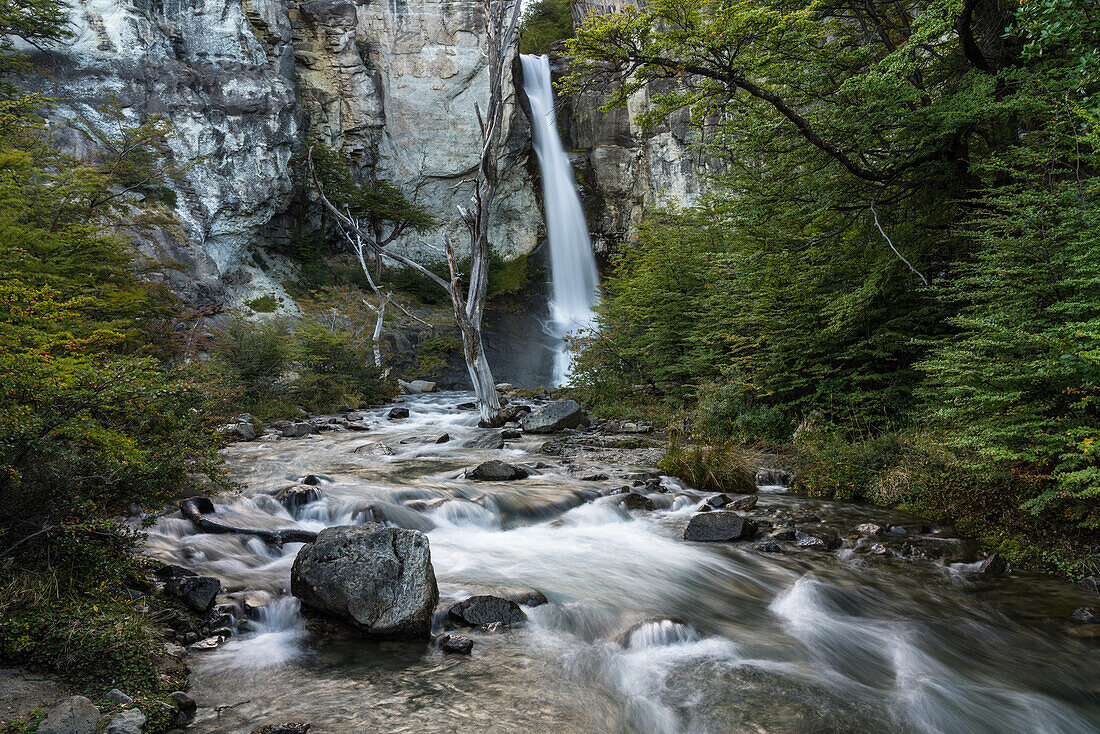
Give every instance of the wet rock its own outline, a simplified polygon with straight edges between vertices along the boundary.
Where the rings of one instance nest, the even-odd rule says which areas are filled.
[[[794,540],[797,546],[804,548],[813,548],[828,549],[828,544],[824,539],[796,530]]]
[[[443,433],[434,440],[434,444],[441,444],[449,442],[452,439],[448,433]]]
[[[197,710],[197,704],[188,694],[182,691],[175,691],[167,696],[168,701],[175,711],[174,725],[180,728],[185,727],[192,721]]]
[[[653,511],[655,508],[654,504],[650,498],[636,493],[631,492],[619,496],[618,500],[618,504],[628,510],[636,510]]]
[[[805,535],[817,538],[824,542],[827,548],[832,549],[839,548],[842,544],[842,540],[840,534],[834,527],[821,523],[810,523],[797,528],[795,541],[797,543],[799,539],[798,532],[802,532]]]
[[[307,734],[311,727],[311,724],[307,722],[280,722],[265,725],[254,728],[250,734]]]
[[[458,410],[467,411],[473,411],[477,410],[477,406],[475,402],[463,402],[465,403],[460,403],[456,406]]]
[[[188,650],[192,652],[202,652],[211,651],[216,649],[225,642],[226,637],[220,635],[205,638],[188,645]]]
[[[381,442],[372,442],[359,446],[353,452],[358,455],[378,457],[381,456],[391,456],[396,454],[396,451],[386,444]]]
[[[548,604],[548,598],[541,592],[534,589],[529,589],[507,594],[505,598],[522,606],[535,607]]]
[[[474,437],[463,444],[464,448],[481,449],[490,450],[504,448],[504,438],[502,432],[493,430],[484,430]]]
[[[684,532],[684,539],[689,541],[710,542],[717,542],[749,539],[754,535],[756,530],[755,523],[732,512],[722,511],[694,514]]]
[[[352,521],[357,524],[376,523],[383,523],[387,522],[387,517],[385,512],[378,506],[372,504],[355,510],[352,516]]]
[[[782,469],[766,468],[758,471],[755,477],[755,483],[759,486],[775,486],[790,487],[793,478],[790,472]]]
[[[604,473],[596,473],[592,474],[589,474],[581,477],[581,481],[604,481],[609,479],[608,475]]]
[[[704,506],[706,506],[712,509],[724,507],[730,503],[731,499],[727,494],[721,493],[712,496],[707,499]]]
[[[733,500],[727,505],[727,509],[741,511],[749,511],[756,507],[758,500],[758,495],[748,495]]]
[[[874,523],[866,523],[856,526],[855,531],[860,534],[867,536],[880,536],[885,532],[883,527]]]
[[[410,413],[408,408],[399,406],[391,409],[387,414],[388,418],[392,420],[409,418]]]
[[[774,542],[765,542],[753,546],[753,549],[759,552],[770,553],[783,553],[781,546]]]
[[[475,627],[497,623],[506,626],[515,626],[527,622],[527,616],[516,602],[496,596],[486,595],[478,595],[466,599],[451,606],[447,613],[448,620],[453,624],[460,626]]]
[[[470,638],[459,635],[446,634],[440,637],[440,649],[447,653],[468,655],[472,653],[473,642]]]
[[[789,528],[783,528],[774,532],[770,535],[770,539],[774,541],[789,542],[794,542],[796,537],[796,530]]]
[[[466,473],[468,478],[480,481],[506,481],[523,479],[529,476],[529,472],[521,467],[496,460],[492,460],[481,464]]]
[[[409,387],[416,393],[431,393],[436,392],[437,386],[435,382],[419,379],[418,380],[414,380],[409,383]]]
[[[514,428],[504,428],[500,434],[501,438],[505,440],[517,440],[522,438],[522,432]]]
[[[1094,576],[1090,576],[1081,579],[1078,583],[1078,587],[1084,591],[1096,595],[1100,595],[1100,577]]]
[[[310,423],[302,422],[298,422],[286,425],[281,428],[281,435],[286,438],[300,438],[317,432],[317,427]]]
[[[350,411],[344,414],[344,418],[349,422],[361,421],[365,419],[364,415],[358,412],[354,411]]]
[[[104,695],[104,699],[124,706],[133,703],[133,698],[129,696],[119,689],[115,688]]]
[[[309,474],[301,479],[300,484],[312,486],[319,486],[321,483],[321,479],[317,475]]]
[[[613,638],[616,643],[625,648],[643,648],[662,647],[697,640],[698,634],[695,629],[679,618],[652,618],[634,624]]]
[[[74,696],[55,703],[49,710],[45,718],[39,724],[37,728],[37,734],[92,734],[96,732],[100,717],[100,711],[90,700],[82,696]]]
[[[998,554],[993,554],[983,561],[977,572],[984,575],[1002,575],[1010,571],[1012,567],[1004,557]]]
[[[217,595],[220,591],[221,583],[217,578],[200,576],[179,576],[168,580],[165,586],[165,592],[183,602],[187,607],[196,612],[202,613],[208,611],[212,606]]]
[[[1076,624],[1091,624],[1100,623],[1100,619],[1093,608],[1089,607],[1083,607],[1075,610],[1070,616],[1070,621]]]
[[[372,636],[425,639],[429,636],[433,609],[438,600],[438,591],[427,537],[418,531],[370,525],[333,527],[322,530],[315,541],[302,547],[294,562],[291,575],[291,592],[310,609],[351,625],[362,632]]]
[[[371,431],[371,426],[365,421],[349,421],[346,427],[351,431],[362,432]]]
[[[556,401],[544,406],[523,417],[521,423],[524,431],[528,433],[540,434],[551,433],[570,428],[575,428],[581,425],[585,418],[583,408],[576,402],[572,400]]]
[[[143,728],[146,722],[146,716],[140,709],[130,709],[121,712],[112,717],[104,730],[104,734],[141,734]]]
[[[322,493],[316,486],[304,483],[303,484],[293,485],[279,490],[273,497],[288,510],[292,511],[303,506],[321,499]]]

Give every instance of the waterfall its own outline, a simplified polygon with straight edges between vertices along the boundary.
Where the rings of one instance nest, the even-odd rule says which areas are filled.
[[[587,227],[574,179],[572,168],[557,131],[549,62],[546,56],[522,55],[523,84],[532,109],[533,140],[542,176],[543,195],[551,259],[552,295],[550,305],[551,317],[547,327],[558,342],[554,379],[557,386],[569,379],[573,359],[563,338],[570,332],[590,327],[593,322],[593,309],[597,299],[598,274]]]

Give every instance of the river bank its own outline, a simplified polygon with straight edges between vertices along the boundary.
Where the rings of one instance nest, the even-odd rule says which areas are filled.
[[[426,532],[440,589],[437,629],[448,606],[470,595],[533,587],[550,601],[529,611],[526,626],[502,632],[471,630],[474,652],[468,659],[445,655],[437,646],[312,634],[287,586],[298,543],[275,549],[253,538],[200,534],[183,518],[163,518],[151,529],[146,551],[156,559],[219,578],[231,603],[254,629],[188,658],[198,731],[241,732],[278,720],[310,720],[319,731],[442,731],[475,727],[504,731],[822,731],[867,727],[897,731],[1087,731],[1098,722],[1097,650],[1067,618],[1090,599],[1063,581],[1028,574],[980,575],[978,554],[948,529],[878,507],[796,497],[779,484],[764,485],[747,516],[758,524],[753,540],[728,543],[687,543],[683,531],[711,497],[653,471],[662,442],[643,433],[511,437],[501,449],[468,446],[495,433],[476,427],[476,415],[457,408],[468,396],[447,394],[406,398],[409,418],[388,418],[389,407],[362,415],[368,431],[316,433],[292,440],[269,435],[225,450],[229,473],[245,490],[213,499],[220,520],[251,527],[320,529],[373,517]],[[532,476],[511,482],[474,482],[463,472],[492,458],[528,468]],[[272,494],[311,475],[317,480],[315,500],[287,509]]]

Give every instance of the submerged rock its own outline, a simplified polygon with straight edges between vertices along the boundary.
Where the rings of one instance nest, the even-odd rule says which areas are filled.
[[[724,511],[715,511],[704,513],[700,513],[693,516],[684,532],[684,539],[689,541],[710,542],[718,542],[748,539],[754,535],[756,531],[755,523],[732,512]]]
[[[494,430],[484,430],[474,437],[464,442],[463,447],[466,448],[491,450],[496,449],[500,449],[504,447],[504,437],[502,432]]]
[[[541,592],[534,589],[527,589],[508,594],[505,598],[520,605],[531,607],[535,607],[548,604],[548,598]]]
[[[250,734],[306,734],[311,728],[310,722],[280,722],[265,725],[254,728]]]
[[[95,734],[100,718],[100,711],[88,698],[81,696],[74,696],[57,702],[50,708],[45,718],[39,724],[37,728],[37,734]]]
[[[521,423],[524,431],[528,433],[551,433],[565,429],[578,427],[584,420],[584,409],[573,399],[553,402],[536,410],[522,418]]]
[[[466,477],[480,481],[505,481],[523,479],[529,476],[529,472],[521,467],[496,460],[492,460],[481,464],[472,470],[468,471]]]
[[[826,549],[830,546],[824,539],[799,531],[795,531],[794,540],[797,546],[804,548]]]
[[[359,526],[330,527],[321,531],[316,540],[300,550],[293,564],[291,576],[291,592],[310,609],[332,617],[370,635],[393,638],[428,639],[433,609],[438,600],[438,588],[431,563],[428,538],[418,531],[367,524]]]
[[[626,648],[647,648],[660,647],[698,640],[698,634],[694,628],[681,619],[677,618],[658,618],[644,620],[631,626],[614,637],[615,642]]]
[[[293,510],[321,499],[322,495],[321,491],[314,485],[306,483],[286,487],[278,491],[273,497],[288,510]]]
[[[1070,621],[1077,624],[1091,624],[1100,623],[1100,619],[1093,608],[1089,607],[1083,607],[1075,610],[1070,617]]]
[[[459,626],[476,627],[496,623],[506,626],[515,626],[527,622],[527,616],[516,602],[499,597],[488,595],[478,595],[466,599],[451,606],[447,614],[449,622]]]
[[[774,542],[765,542],[753,546],[753,549],[759,552],[770,553],[783,553],[781,546]]]
[[[360,446],[355,449],[353,453],[358,455],[373,456],[391,456],[396,454],[396,451],[386,444],[381,442],[372,442]]]
[[[455,635],[447,634],[440,637],[440,649],[447,653],[462,654],[467,655],[471,654],[474,642],[471,639],[460,635]]]
[[[1078,587],[1084,591],[1096,595],[1100,595],[1100,577],[1094,576],[1089,576],[1081,579],[1078,583]]]

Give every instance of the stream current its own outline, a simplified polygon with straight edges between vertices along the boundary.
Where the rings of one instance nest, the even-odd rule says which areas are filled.
[[[1082,734],[1100,731],[1100,655],[1094,641],[1074,638],[1057,622],[1082,601],[1068,585],[1044,578],[976,578],[970,566],[874,561],[850,552],[788,549],[782,554],[756,552],[752,543],[702,544],[681,540],[686,523],[707,496],[664,477],[665,493],[654,493],[655,512],[626,511],[610,496],[638,466],[588,464],[571,467],[536,451],[548,437],[525,437],[495,451],[461,448],[479,433],[476,413],[456,410],[468,393],[406,397],[409,419],[388,421],[385,410],[360,411],[376,427],[368,433],[331,432],[298,439],[264,438],[225,449],[229,474],[246,489],[214,499],[218,519],[238,526],[319,528],[363,522],[381,511],[390,523],[427,532],[443,608],[471,594],[532,587],[544,593],[550,604],[526,609],[528,625],[504,632],[464,631],[476,643],[471,657],[446,655],[428,644],[311,636],[289,589],[290,567],[301,544],[275,548],[251,537],[201,534],[179,516],[161,518],[149,533],[148,554],[221,579],[226,592],[269,598],[254,614],[255,629],[210,652],[192,654],[192,695],[200,706],[194,732],[245,732],[270,721],[309,720],[315,732],[696,732],[802,734],[877,732],[956,734],[1012,732]],[[759,507],[808,507],[835,522],[904,522],[907,518],[887,510],[794,497],[779,487],[761,487]],[[464,480],[462,470],[493,458],[537,468],[540,473],[522,481],[491,483]],[[322,499],[289,512],[270,495],[310,473],[319,476]],[[390,457],[353,454],[356,446],[382,440],[397,452]],[[609,480],[581,480],[595,471],[608,474]],[[448,443],[425,443],[446,431]]]

